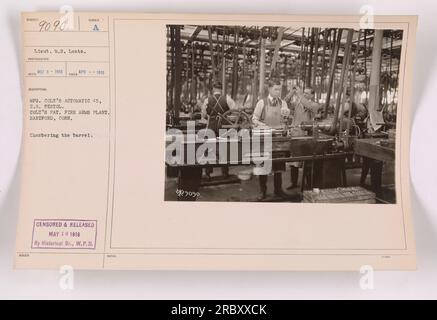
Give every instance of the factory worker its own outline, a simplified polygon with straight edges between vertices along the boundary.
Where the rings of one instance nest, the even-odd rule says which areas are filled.
[[[285,101],[280,98],[281,88],[281,82],[278,80],[270,80],[268,83],[268,97],[261,99],[257,102],[253,115],[252,120],[256,127],[267,127],[275,129],[282,128],[285,119],[286,122],[289,115],[291,114]],[[272,168],[274,172],[274,195],[284,198],[287,196],[282,189],[282,171],[285,171],[285,163],[273,163]],[[265,200],[267,196],[267,175],[259,175],[259,179],[260,193],[257,199],[260,201]]]

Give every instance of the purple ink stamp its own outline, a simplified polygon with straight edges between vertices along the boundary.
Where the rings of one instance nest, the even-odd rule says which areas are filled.
[[[97,227],[97,220],[64,219],[34,219],[32,239],[31,249],[96,249]]]

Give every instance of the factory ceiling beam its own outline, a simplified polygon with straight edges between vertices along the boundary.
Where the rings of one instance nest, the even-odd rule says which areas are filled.
[[[324,29],[323,35],[322,50],[321,60],[322,60],[321,70],[320,81],[320,85],[318,89],[317,96],[317,101],[319,101],[321,96],[321,94],[324,90],[325,70],[325,62],[326,52],[326,48],[328,37],[329,31],[328,29]]]
[[[209,34],[208,37],[198,36],[196,39],[197,42],[204,42],[208,43],[209,41]],[[191,38],[190,36],[186,35],[182,35],[181,38],[183,40],[188,40],[188,42]],[[220,45],[224,42],[220,41],[215,40],[217,39],[212,39],[212,43],[215,44],[220,44]],[[232,45],[235,43],[230,41],[225,41],[225,44],[228,45]],[[255,48],[256,47],[258,46],[254,45],[250,45],[246,44],[246,46]],[[209,26],[208,28],[208,33],[211,28]],[[212,30],[211,31],[212,33]]]
[[[175,52],[174,57],[175,61],[174,68],[175,66],[174,83],[174,114],[175,124],[179,124],[179,116],[181,108],[181,101],[180,96],[181,98],[182,84],[182,66],[183,62],[182,58],[181,43],[180,39],[181,33],[181,26],[177,25],[173,26],[174,30],[174,42]]]
[[[232,89],[231,94],[233,99],[235,100],[237,95],[238,89],[238,60],[239,56],[238,54],[239,32],[239,28],[237,28],[235,37],[234,38],[234,48],[233,46],[234,51],[233,60],[232,81]]]
[[[348,118],[347,125],[346,129],[347,137],[349,137],[349,134],[351,122],[351,117],[353,106],[355,102],[355,90],[356,72],[356,68],[357,64],[356,62],[360,48],[360,43],[358,40],[355,52],[355,60],[353,64],[352,77],[350,87],[350,106],[348,112]],[[358,35],[358,39],[360,39],[361,33],[361,28]],[[348,139],[346,143],[349,143]]]
[[[344,81],[347,73],[347,69],[351,53],[351,46],[354,30],[352,29],[348,29],[347,39],[344,58],[343,60],[337,94],[337,99],[334,112],[334,116],[332,124],[330,133],[333,134],[335,133],[337,126],[338,118],[339,120],[340,105],[342,101]]]
[[[211,63],[213,75],[214,77],[216,72],[216,67],[214,58],[212,53],[214,52],[213,47],[212,31],[211,26],[208,26],[208,30],[209,44],[210,49]]]
[[[335,75],[336,62],[338,55],[340,45],[340,41],[342,34],[343,29],[338,29],[338,35],[336,30],[333,31],[334,33],[333,37],[334,47],[332,51],[332,55],[330,61],[329,81],[327,91],[327,96],[324,107],[324,118],[327,118],[328,113],[328,109],[330,102],[332,91]]]
[[[285,45],[279,50],[283,53],[299,53],[300,51],[300,47],[293,48],[289,48],[289,46],[293,45],[297,45],[294,43],[289,43]],[[256,44],[249,44],[254,41],[252,40],[248,41],[250,42],[243,43],[245,44],[247,48],[252,48],[256,49],[260,46]],[[199,37],[195,41],[200,42],[209,43],[209,38]],[[181,39],[189,41],[190,37],[185,35],[181,35]],[[222,41],[217,42],[217,40],[213,39],[212,38],[212,43],[222,45]],[[235,43],[229,41],[225,41],[225,45],[231,46]],[[274,49],[274,45],[266,45],[266,48]]]
[[[292,44],[293,44],[297,41],[295,40],[289,40],[291,42],[287,44],[286,44],[281,47],[281,49],[289,46]],[[303,28],[299,28],[295,30],[290,34],[287,36],[291,36],[293,35],[297,32]],[[288,40],[288,39],[284,39],[284,40]]]
[[[314,39],[315,35],[314,34],[314,28],[309,29],[308,38],[310,40],[309,47],[307,45],[308,50],[309,50],[307,58],[308,62],[308,66],[306,70],[306,75],[305,86],[311,87],[312,83],[311,82],[312,78],[311,76],[312,72],[313,60]]]
[[[379,90],[381,67],[381,55],[383,39],[383,30],[375,30],[375,35],[374,44],[372,52],[372,62],[370,75],[369,96],[369,114],[375,111],[380,111],[379,96]]]
[[[260,55],[259,74],[259,96],[263,96],[264,94],[264,90],[265,72],[265,65],[266,55],[265,42],[266,38],[262,37],[260,39]]]
[[[286,28],[280,27],[278,31],[278,38],[276,39],[275,44],[274,52],[271,64],[271,73],[273,73],[275,71],[276,65],[279,55],[280,43],[281,45],[283,35]]]
[[[195,30],[193,32],[188,40],[188,43],[190,43],[196,40],[196,39],[199,34],[203,29],[203,26],[197,26]]]

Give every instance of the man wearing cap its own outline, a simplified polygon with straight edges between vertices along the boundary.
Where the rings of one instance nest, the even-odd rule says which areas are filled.
[[[313,101],[314,99],[314,90],[311,88],[307,88],[302,92],[301,88],[297,88],[292,92],[296,97],[295,111],[292,123],[292,126],[296,126],[313,121],[316,114],[321,107],[321,105]]]
[[[288,118],[290,111],[285,101],[280,99],[281,87],[281,82],[278,80],[270,80],[268,83],[268,91],[269,93],[267,97],[258,101],[254,110],[252,120],[255,126],[274,128],[272,129],[282,128],[284,119]],[[274,172],[274,194],[283,198],[287,197],[282,188],[282,171],[285,171],[285,163],[273,163],[272,168]],[[259,175],[260,193],[258,197],[259,202],[266,199],[267,187],[267,175]]]
[[[305,135],[305,131],[297,126],[307,123],[312,123],[315,116],[321,107],[322,106],[314,101],[314,97],[315,91],[311,88],[307,88],[303,91],[298,87],[292,89],[291,96],[295,102],[294,107],[294,115],[292,123],[293,128],[291,134],[297,136]],[[299,170],[299,167],[303,167],[301,162],[293,162],[290,168],[290,172],[291,184],[287,189],[288,190],[296,188],[297,186]]]

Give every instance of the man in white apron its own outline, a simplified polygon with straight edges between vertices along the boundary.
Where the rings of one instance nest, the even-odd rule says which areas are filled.
[[[288,118],[290,111],[285,101],[280,99],[281,87],[281,82],[278,80],[270,80],[268,83],[269,96],[258,101],[253,114],[252,120],[255,126],[262,127],[268,127],[274,129],[279,129],[283,127],[283,119]],[[282,189],[282,171],[285,171],[285,163],[273,163],[272,169],[274,172],[274,194],[285,199],[286,195]],[[266,198],[267,190],[267,175],[259,175],[260,193],[257,200],[261,201]]]

